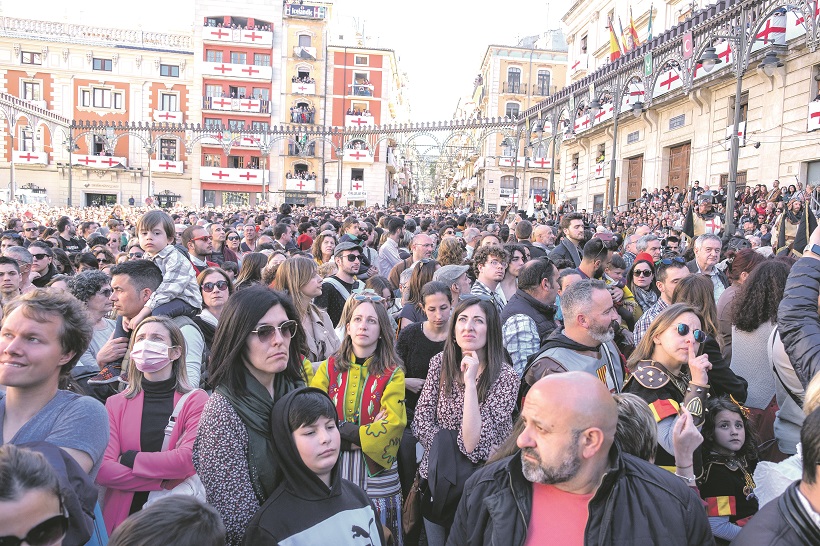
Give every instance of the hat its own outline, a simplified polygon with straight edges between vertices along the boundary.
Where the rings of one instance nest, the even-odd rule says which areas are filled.
[[[633,265],[639,262],[644,261],[654,265],[654,260],[650,254],[646,252],[640,252],[636,257],[633,263]]]
[[[469,270],[469,266],[465,265],[454,265],[445,265],[434,272],[433,279],[435,281],[443,282],[449,286],[456,282],[456,280]]]
[[[351,250],[362,250],[360,246],[354,243],[345,241],[339,244],[335,247],[333,255],[335,257],[339,255],[344,251]]]

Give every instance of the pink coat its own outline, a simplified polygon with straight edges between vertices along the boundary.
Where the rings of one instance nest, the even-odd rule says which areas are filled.
[[[119,463],[119,457],[129,450],[140,451],[140,434],[144,395],[141,391],[135,398],[128,399],[121,393],[109,398],[106,403],[110,426],[110,439],[97,478],[97,483],[106,488],[103,504],[103,516],[109,534],[128,517],[134,491],[156,491],[163,488],[170,489],[195,473],[192,458],[192,450],[197,434],[201,413],[208,399],[206,391],[198,390],[187,399],[170,437],[170,450],[159,452],[141,452],[136,455],[133,469]],[[174,406],[182,396],[178,391],[174,397]]]

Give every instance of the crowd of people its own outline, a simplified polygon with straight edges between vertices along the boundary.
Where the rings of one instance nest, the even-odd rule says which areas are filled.
[[[313,84],[315,83],[315,79],[312,77],[308,76],[304,76],[294,75],[292,78],[292,83],[296,83]]]
[[[368,117],[372,116],[371,112],[367,108],[363,109],[356,107],[350,107],[348,109],[346,115],[351,116],[353,115],[358,116],[368,116]]]
[[[312,180],[318,179],[315,172],[300,171],[296,171],[292,173],[290,172],[286,173],[286,179]]]
[[[292,123],[305,123],[310,124],[314,123],[315,111],[315,106],[303,106],[295,105],[290,108],[291,120]]]
[[[205,26],[207,27],[236,29],[243,30],[252,30],[272,32],[272,27],[268,24],[260,25],[256,24],[254,25],[234,23],[226,24],[220,21],[213,19],[207,19]]]
[[[499,215],[431,206],[278,209],[89,207],[1,204],[0,267],[0,536],[17,544],[314,544],[737,544],[820,544],[820,352],[820,229],[809,225],[813,188],[757,188],[737,212],[737,233],[727,234],[721,214],[726,192],[692,186],[648,191],[608,222],[594,212],[505,211]]]

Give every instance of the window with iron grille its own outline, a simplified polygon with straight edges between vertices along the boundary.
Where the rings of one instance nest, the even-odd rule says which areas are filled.
[[[638,142],[640,138],[640,133],[639,131],[635,131],[630,133],[627,135],[627,144],[632,144]]]

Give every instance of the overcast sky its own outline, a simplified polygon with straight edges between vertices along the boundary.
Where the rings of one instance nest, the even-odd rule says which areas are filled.
[[[560,19],[570,4],[569,0],[558,0],[550,3],[539,0],[522,2],[469,2],[465,0],[336,0],[335,15],[356,18],[363,23],[369,46],[393,49],[400,58],[399,67],[408,74],[410,82],[410,99],[413,121],[433,121],[451,118],[461,97],[470,92],[488,44],[514,45],[519,37],[542,33],[559,26]],[[102,9],[97,4],[76,0],[39,0],[32,2],[0,0],[0,12],[3,16],[23,17],[128,28],[125,22],[145,30],[191,31],[192,0],[141,0],[137,3],[118,0]]]

